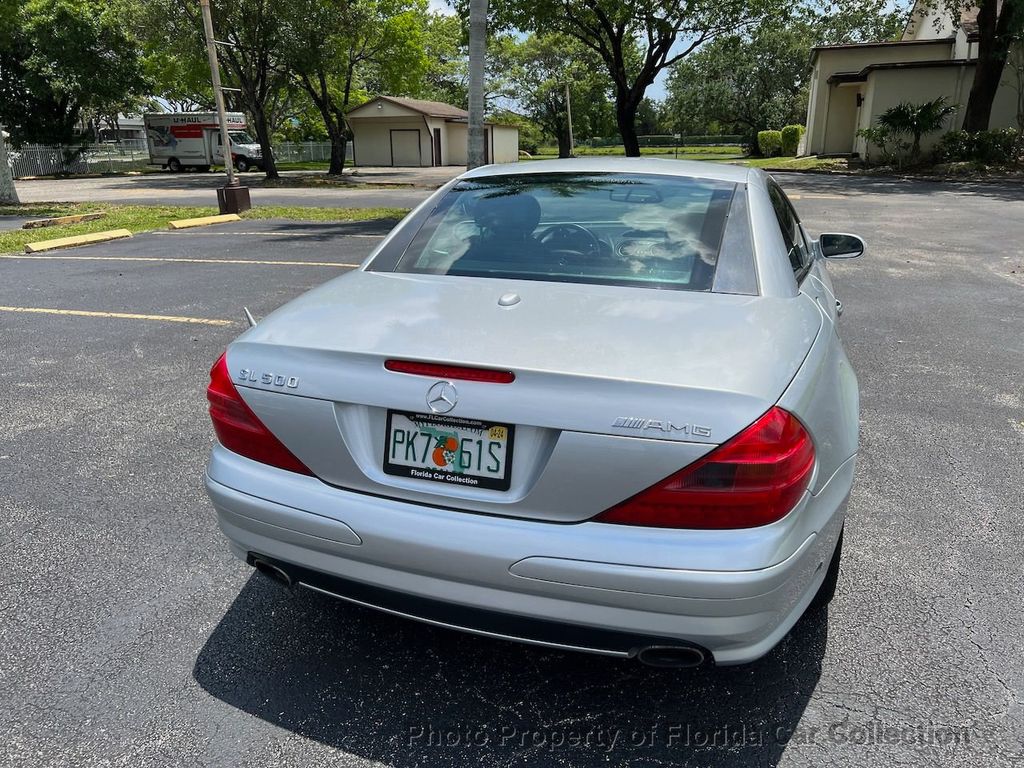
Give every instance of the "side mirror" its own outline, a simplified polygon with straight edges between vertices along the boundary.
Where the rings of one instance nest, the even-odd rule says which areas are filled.
[[[859,257],[866,251],[866,245],[863,239],[856,235],[831,233],[819,236],[819,242],[822,254],[827,259],[850,259]]]

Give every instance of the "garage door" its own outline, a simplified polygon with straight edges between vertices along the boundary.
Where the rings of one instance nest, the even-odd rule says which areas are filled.
[[[391,129],[392,166],[421,166],[420,131],[415,129]]]

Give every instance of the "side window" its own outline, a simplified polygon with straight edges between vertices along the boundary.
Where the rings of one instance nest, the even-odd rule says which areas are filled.
[[[770,198],[788,251],[788,256],[797,282],[801,281],[811,266],[811,254],[809,246],[804,239],[797,215],[782,190],[775,184],[770,184],[768,189]]]

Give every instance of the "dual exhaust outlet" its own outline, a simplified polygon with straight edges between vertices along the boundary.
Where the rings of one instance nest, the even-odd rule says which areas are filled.
[[[709,661],[709,655],[703,650],[695,646],[651,645],[642,648],[634,655],[640,662],[650,667],[679,669],[700,667]],[[286,587],[292,588],[296,582],[289,573],[277,565],[258,556],[250,554],[248,559],[250,564],[260,573]]]

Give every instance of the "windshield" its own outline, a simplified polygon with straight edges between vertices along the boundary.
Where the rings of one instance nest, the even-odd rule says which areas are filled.
[[[397,264],[396,271],[403,272],[624,285],[706,291],[711,289],[724,227],[735,187],[732,183],[684,177],[618,173],[517,174],[463,180],[453,187],[429,216]]]
[[[237,144],[252,144],[256,142],[244,131],[230,131],[229,135],[231,142]]]

